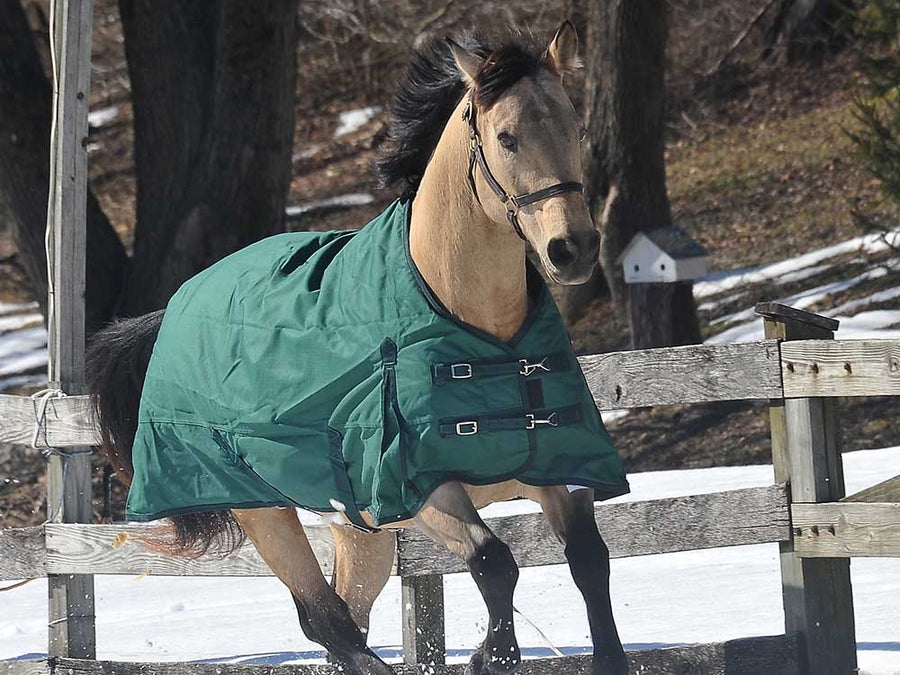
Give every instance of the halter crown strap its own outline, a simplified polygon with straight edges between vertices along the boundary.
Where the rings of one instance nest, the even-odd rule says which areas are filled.
[[[476,165],[479,167],[489,187],[507,208],[507,218],[517,234],[523,241],[527,241],[518,221],[518,209],[568,192],[583,193],[583,186],[581,182],[571,181],[559,183],[528,193],[520,195],[510,195],[502,186],[490,170],[484,153],[482,140],[478,131],[476,123],[476,110],[471,95],[463,112],[463,118],[469,127],[470,145],[470,155],[468,171],[468,179],[475,198],[480,203],[474,175]]]

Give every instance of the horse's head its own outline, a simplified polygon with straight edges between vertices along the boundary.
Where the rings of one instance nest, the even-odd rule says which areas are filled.
[[[491,220],[513,228],[533,246],[549,276],[560,284],[578,284],[587,281],[598,259],[599,234],[593,223],[581,189],[581,145],[586,129],[562,86],[562,76],[578,67],[577,38],[573,25],[566,20],[549,43],[540,62],[525,57],[513,49],[482,56],[451,41],[451,50],[461,73],[471,88],[467,116],[471,137],[470,178],[484,212]],[[516,78],[515,83],[509,86],[509,78]]]

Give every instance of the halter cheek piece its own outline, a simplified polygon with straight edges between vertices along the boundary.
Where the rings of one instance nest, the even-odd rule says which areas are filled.
[[[470,153],[468,171],[468,179],[475,198],[480,203],[475,182],[475,168],[477,164],[490,188],[507,208],[507,218],[517,234],[523,241],[527,241],[518,222],[518,212],[521,207],[533,204],[569,192],[583,193],[583,183],[573,181],[558,183],[533,192],[514,196],[507,193],[494,176],[488,167],[483,148],[482,140],[476,125],[476,109],[473,101],[470,96],[462,116],[469,128],[470,144]]]

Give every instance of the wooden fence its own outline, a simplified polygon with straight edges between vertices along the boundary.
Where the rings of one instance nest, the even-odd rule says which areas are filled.
[[[834,397],[900,395],[900,340],[833,341],[835,321],[768,303],[760,306],[768,339],[746,344],[693,346],[586,356],[580,360],[600,410],[731,400],[768,399],[776,485],[652,501],[597,505],[594,511],[614,558],[697,549],[776,542],[780,545],[786,622],[784,635],[629,654],[635,673],[848,673],[855,667],[856,649],[848,557],[854,556],[900,556],[900,479],[894,478],[845,499]],[[99,525],[53,522],[40,527],[0,530],[0,579],[90,577],[97,574],[201,576],[259,576],[271,574],[249,543],[228,557],[176,558],[158,553],[153,543],[168,534],[167,525]],[[394,573],[402,577],[404,653],[406,664],[437,663],[436,673],[461,673],[459,666],[444,666],[443,574],[465,571],[465,564],[415,530],[400,531]],[[58,650],[49,652],[62,660],[0,664],[0,674],[61,672],[172,673],[238,672],[243,673],[329,673],[329,666],[268,667],[138,664],[110,664],[76,659]],[[521,567],[566,563],[563,552],[540,513],[487,519],[488,526],[509,545]],[[76,447],[97,443],[97,432],[85,397],[51,399],[38,441],[39,446]],[[24,397],[0,396],[0,442],[31,441],[35,422],[33,400]],[[577,656],[524,662],[524,673],[589,672],[589,658]],[[331,572],[333,549],[328,526],[312,527],[306,530],[326,575]],[[51,601],[51,620],[66,622],[71,614]],[[92,606],[78,618],[94,618]]]

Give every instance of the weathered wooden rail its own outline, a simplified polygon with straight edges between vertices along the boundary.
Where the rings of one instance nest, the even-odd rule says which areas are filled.
[[[777,543],[782,547],[786,635],[630,654],[635,672],[759,673],[847,673],[842,664],[855,664],[855,640],[847,558],[854,556],[900,556],[900,509],[897,477],[844,499],[833,397],[897,394],[900,381],[900,341],[833,341],[830,320],[768,304],[764,310],[768,339],[748,344],[681,347],[589,356],[580,359],[599,408],[609,410],[661,405],[752,399],[768,399],[777,485],[650,501],[595,505],[595,512],[614,558],[748,544]],[[53,523],[40,527],[0,530],[0,579],[118,574],[181,576],[263,576],[271,574],[250,544],[225,557],[175,558],[160,550],[170,533],[167,525]],[[399,532],[395,573],[403,578],[404,652],[409,667],[418,662],[437,662],[436,674],[461,672],[458,666],[443,666],[443,574],[466,571],[463,563],[415,530]],[[566,563],[564,555],[540,513],[488,519],[488,526],[509,544],[521,567]],[[37,444],[68,448],[97,443],[98,435],[86,397],[50,400]],[[24,664],[0,664],[0,673],[205,673],[209,667],[198,664],[105,664],[101,662],[53,659]],[[35,421],[35,402],[23,397],[1,396],[0,401],[0,442],[32,442]],[[526,661],[524,673],[589,672],[589,660],[582,656]],[[325,574],[331,573],[333,547],[328,526],[310,526],[306,530]],[[331,673],[329,666],[266,667],[265,673]],[[219,672],[256,673],[255,667],[215,665]]]

